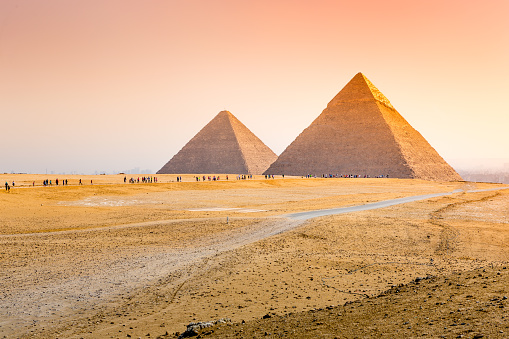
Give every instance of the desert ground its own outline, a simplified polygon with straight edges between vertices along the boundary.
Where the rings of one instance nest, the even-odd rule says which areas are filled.
[[[201,330],[199,337],[256,337],[319,338],[384,336],[389,337],[505,337],[509,331],[509,186],[498,184],[389,179],[326,179],[284,178],[266,179],[261,175],[248,180],[236,180],[236,175],[220,175],[220,181],[196,181],[194,175],[182,175],[184,182],[176,182],[176,175],[156,175],[158,183],[123,184],[124,175],[74,176],[0,174],[0,182],[16,183],[9,193],[0,190],[0,338],[175,338],[191,323],[229,318],[227,324]],[[295,213],[363,205],[389,200],[437,193],[443,195],[382,208],[310,218],[294,218]],[[69,180],[67,186],[55,185],[56,177]],[[52,186],[42,187],[43,179],[52,179]]]

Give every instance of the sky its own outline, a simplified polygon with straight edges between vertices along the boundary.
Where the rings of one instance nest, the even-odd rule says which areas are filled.
[[[328,102],[360,71],[387,97],[402,116],[456,169],[480,166],[509,166],[509,0],[348,1],[254,0],[143,0],[0,0],[0,172],[47,173],[115,173],[137,168],[155,173],[222,109],[230,111],[278,155],[326,108]]]

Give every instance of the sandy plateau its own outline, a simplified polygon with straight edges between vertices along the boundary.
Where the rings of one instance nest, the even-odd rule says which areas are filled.
[[[184,182],[175,183],[175,175],[158,175],[159,182],[151,184],[124,184],[122,176],[67,176],[69,186],[41,187],[42,180],[56,176],[30,175],[2,175],[1,182],[17,182],[10,192],[0,191],[0,338],[174,338],[191,322],[230,318],[232,323],[202,330],[199,337],[258,337],[317,338],[384,336],[391,337],[443,336],[453,338],[507,337],[509,333],[509,192],[507,185],[477,183],[387,179],[312,179],[290,178],[235,180],[235,175],[229,175],[230,180],[196,182],[192,175],[183,175]],[[378,209],[300,220],[287,217],[291,213],[361,205],[388,200],[435,193],[451,194]]]

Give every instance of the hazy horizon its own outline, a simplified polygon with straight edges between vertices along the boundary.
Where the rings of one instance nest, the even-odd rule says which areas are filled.
[[[494,172],[509,173],[509,158],[494,158],[490,159],[484,158],[478,159],[450,159],[448,162],[457,172],[473,172],[480,173],[484,172],[489,173]],[[24,174],[36,174],[59,175],[70,175],[79,174],[83,175],[118,174],[122,173],[125,174],[155,174],[160,168],[155,169],[147,168],[135,167],[133,168],[116,169],[109,171],[103,170],[99,168],[87,172],[81,171],[56,171],[52,169],[45,169],[44,172],[20,171],[4,171],[0,173],[15,174],[19,173]]]
[[[4,0],[0,4],[0,104],[2,132],[0,138],[0,172],[47,173],[112,173],[135,169],[157,171],[221,110],[229,110],[278,155],[326,108],[327,104],[357,72],[363,72],[391,102],[401,115],[456,169],[463,167],[473,168],[489,163],[503,167],[509,160],[509,104],[508,100],[509,52],[509,1],[465,2],[456,0],[417,2],[399,0],[346,2],[336,1],[194,1],[180,2],[157,0],[139,1],[123,0],[72,2],[61,0]]]

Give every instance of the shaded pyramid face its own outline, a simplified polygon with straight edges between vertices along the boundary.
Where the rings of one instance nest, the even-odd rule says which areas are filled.
[[[271,150],[244,125],[228,111],[222,111],[197,134],[167,163],[156,173],[161,174],[179,174],[183,173],[198,174],[262,174],[278,156]]]
[[[335,175],[386,176],[398,178],[413,178],[448,181],[461,180],[461,178],[428,143],[394,108],[389,101],[362,73],[358,73],[331,101],[323,112],[294,140],[265,173],[270,174],[303,175],[314,175],[331,174]]]

